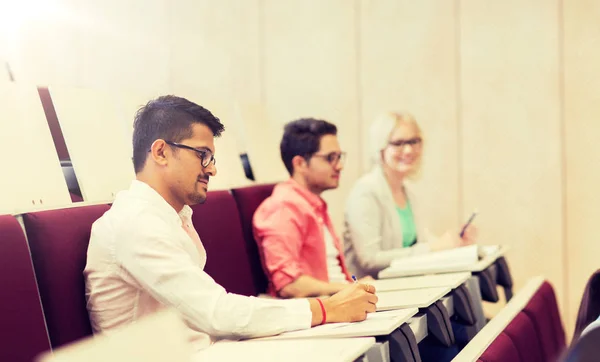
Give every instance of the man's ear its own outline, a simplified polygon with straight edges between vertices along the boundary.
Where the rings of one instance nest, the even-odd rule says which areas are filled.
[[[150,149],[151,159],[156,163],[165,166],[168,162],[168,156],[172,153],[170,149],[165,141],[161,139],[156,139],[152,144]]]
[[[293,170],[296,171],[301,171],[307,168],[308,167],[308,163],[304,157],[297,155],[293,157],[292,162]]]

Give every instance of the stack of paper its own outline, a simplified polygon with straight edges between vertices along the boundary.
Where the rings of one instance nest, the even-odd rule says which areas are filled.
[[[412,270],[419,269],[442,268],[450,268],[467,267],[475,263],[479,260],[479,253],[477,245],[472,245],[470,246],[462,247],[436,252],[432,252],[403,258],[392,261],[391,266],[394,270]]]
[[[323,338],[353,337],[387,335],[418,313],[418,309],[414,307],[411,308],[399,309],[383,312],[369,313],[366,320],[360,322],[350,323],[332,323],[314,327],[309,329],[282,333],[282,334],[275,336],[258,338],[253,340],[290,339]]]
[[[481,259],[485,257],[493,254],[498,252],[500,250],[500,246],[498,245],[492,245],[490,246],[479,246],[478,248],[478,252]]]

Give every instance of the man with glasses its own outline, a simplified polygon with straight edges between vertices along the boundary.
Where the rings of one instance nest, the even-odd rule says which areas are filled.
[[[164,96],[151,101],[137,112],[134,123],[133,144],[133,158],[136,177],[129,189],[118,194],[110,210],[93,224],[88,251],[87,263],[84,272],[89,313],[94,332],[109,333],[121,326],[131,323],[164,307],[174,307],[185,320],[197,349],[203,348],[220,338],[254,337],[272,335],[287,331],[307,328],[327,322],[347,322],[365,320],[367,312],[375,311],[376,298],[372,285],[354,285],[325,300],[311,299],[288,301],[253,298],[228,293],[203,271],[207,258],[205,250],[191,220],[192,212],[190,206],[206,201],[209,179],[217,175],[214,139],[225,130],[218,118],[202,107],[183,98]],[[215,228],[226,227],[227,219]]]
[[[333,294],[345,288],[352,279],[346,267],[341,244],[335,232],[327,210],[327,205],[320,196],[324,191],[337,188],[343,166],[345,153],[341,151],[337,136],[337,126],[323,120],[306,118],[287,123],[280,146],[281,157],[291,177],[274,188],[273,194],[260,205],[253,218],[254,233],[259,247],[264,267],[269,279],[269,294],[286,298],[308,297]]]

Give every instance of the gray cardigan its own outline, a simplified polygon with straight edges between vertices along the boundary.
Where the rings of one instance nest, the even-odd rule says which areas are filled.
[[[360,277],[368,275],[376,277],[378,272],[388,267],[392,260],[429,251],[429,247],[426,242],[433,237],[419,226],[420,214],[418,204],[405,183],[405,189],[413,211],[417,233],[417,244],[407,248],[403,248],[403,238],[401,225],[392,193],[381,167],[376,165],[372,170],[357,181],[350,193],[346,203],[345,214],[344,251],[349,271]]]

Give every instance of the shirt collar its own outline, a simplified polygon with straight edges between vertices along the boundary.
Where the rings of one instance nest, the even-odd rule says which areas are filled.
[[[327,211],[327,203],[319,196],[313,193],[305,187],[301,185],[295,180],[292,178],[290,178],[282,184],[290,188],[295,192],[307,201],[310,205],[312,207],[317,210],[323,211]]]
[[[182,220],[189,221],[193,213],[192,209],[186,204],[178,214],[173,207],[153,188],[144,182],[137,180],[133,180],[129,190],[132,195],[146,200],[150,202],[166,214],[168,215],[169,220],[181,226],[183,225]]]

